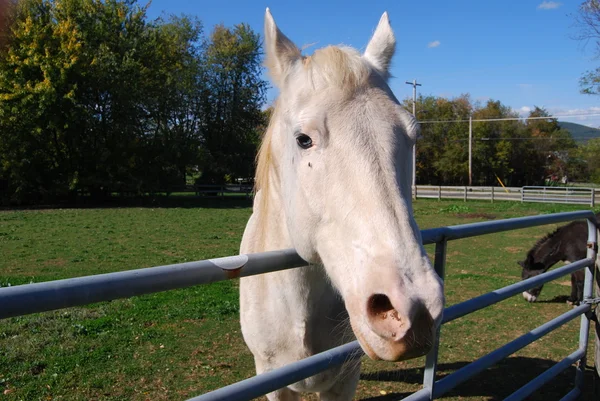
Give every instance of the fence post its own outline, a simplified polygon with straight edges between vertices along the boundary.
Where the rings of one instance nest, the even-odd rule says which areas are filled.
[[[543,187],[543,201],[546,201],[546,187]]]
[[[587,258],[597,261],[597,228],[595,222],[590,218],[587,219],[588,230],[587,251]],[[583,293],[583,302],[589,301],[593,297],[594,279],[594,273],[596,268],[595,263],[593,265],[585,268],[585,277]],[[586,350],[588,343],[589,331],[591,319],[591,314],[583,314],[581,317],[579,343],[579,349]],[[584,391],[584,380],[586,365],[586,355],[585,352],[576,365],[576,372],[575,385],[580,391],[582,395]]]
[[[426,355],[425,368],[423,380],[423,387],[428,390],[429,400],[433,400],[433,395],[436,376],[439,346],[440,331],[441,325],[437,330],[433,345],[431,351]],[[441,241],[436,243],[435,251],[434,266],[436,272],[444,281],[445,273],[446,254],[447,246],[447,241],[445,238]]]
[[[596,396],[595,399],[600,399],[600,308],[597,307],[595,312],[596,316],[596,321],[594,327],[595,338],[594,369],[594,387],[593,391]],[[598,269],[596,270],[595,291],[595,297],[600,297],[600,270]]]
[[[594,367],[593,378],[594,387],[592,390],[595,396],[595,399],[600,399],[600,309],[598,306],[595,311],[596,319],[594,326]],[[594,266],[595,272],[594,293],[596,298],[600,296],[600,255],[596,254],[596,265]],[[592,189],[594,194],[596,189]]]
[[[595,205],[595,189],[593,188],[591,188],[591,194],[590,207],[594,207]]]
[[[466,185],[464,188],[464,202],[468,201],[467,200],[467,191],[468,189]]]
[[[522,204],[524,202],[525,192],[525,187],[522,187],[521,190],[521,200]]]
[[[491,203],[494,203],[494,188],[492,185],[491,190]]]
[[[441,196],[442,188],[441,186],[438,186],[438,200],[441,200]]]

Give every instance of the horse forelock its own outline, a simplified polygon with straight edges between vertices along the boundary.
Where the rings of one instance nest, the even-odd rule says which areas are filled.
[[[358,89],[367,85],[369,78],[374,71],[371,65],[362,57],[358,51],[350,47],[339,46],[329,46],[324,48],[316,50],[313,55],[304,57],[303,62],[303,69],[307,77],[307,81],[311,83],[313,90],[318,91],[328,88],[334,88],[339,90],[344,94],[351,94]]]

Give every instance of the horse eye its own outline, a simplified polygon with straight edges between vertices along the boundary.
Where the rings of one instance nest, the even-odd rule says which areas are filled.
[[[304,134],[301,134],[296,137],[297,144],[303,149],[307,149],[313,146],[313,144],[312,140],[308,135]]]

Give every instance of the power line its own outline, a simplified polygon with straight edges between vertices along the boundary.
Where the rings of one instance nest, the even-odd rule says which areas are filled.
[[[521,117],[503,118],[481,119],[473,119],[472,122],[500,121],[509,121],[532,120],[537,120],[542,119],[546,120],[551,119],[555,119],[569,117],[581,117],[600,116],[600,113],[589,113],[587,114],[579,114],[563,115],[559,115],[543,117]],[[469,119],[460,119],[458,120],[426,120],[418,121],[418,123],[423,124],[434,123],[457,122],[469,122]]]

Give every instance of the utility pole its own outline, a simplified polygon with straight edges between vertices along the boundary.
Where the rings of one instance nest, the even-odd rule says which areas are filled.
[[[468,185],[472,187],[472,116],[469,116],[469,135],[468,152],[469,156],[468,165]]]
[[[413,153],[412,157],[413,161],[412,166],[413,169],[412,174],[412,193],[413,199],[416,199],[416,140],[413,149]],[[413,82],[406,81],[405,83],[413,86],[413,116],[417,119],[416,112],[416,90],[417,86],[423,86],[417,83],[416,79],[414,79]]]

